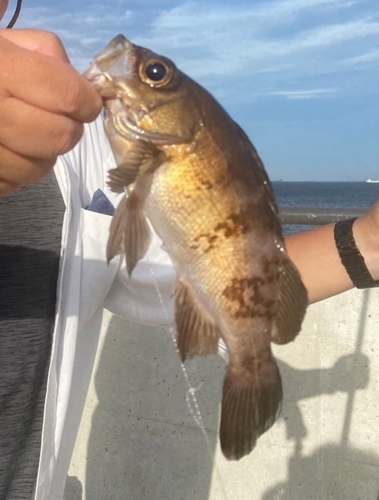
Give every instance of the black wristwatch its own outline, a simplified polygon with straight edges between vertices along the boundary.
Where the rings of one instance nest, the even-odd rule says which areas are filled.
[[[364,259],[356,245],[352,230],[353,224],[356,218],[340,221],[335,224],[334,231],[334,237],[336,246],[342,263],[355,287],[360,289],[371,288],[379,286],[379,281],[375,281],[368,270]]]

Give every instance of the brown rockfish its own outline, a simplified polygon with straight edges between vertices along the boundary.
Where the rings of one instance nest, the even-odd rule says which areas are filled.
[[[307,295],[298,273],[286,254],[278,213],[271,186],[261,161],[246,135],[209,93],[183,73],[168,59],[131,43],[120,34],[96,57],[86,75],[104,98],[105,126],[118,167],[110,171],[109,184],[114,191],[125,193],[111,224],[107,258],[112,259],[116,254],[125,253],[129,275],[149,247],[150,235],[148,220],[163,241],[176,269],[177,279],[174,291],[177,344],[182,360],[216,353],[219,339],[224,339],[230,359],[224,380],[220,430],[221,448],[226,458],[238,460],[252,450],[259,436],[272,426],[280,411],[282,396],[281,378],[270,345],[271,341],[281,344],[293,340],[299,331],[307,303]]]

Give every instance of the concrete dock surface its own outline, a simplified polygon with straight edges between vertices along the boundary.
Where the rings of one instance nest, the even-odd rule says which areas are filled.
[[[169,330],[134,324],[105,312],[96,364],[66,485],[65,500],[379,500],[379,290],[352,291],[309,307],[301,332],[295,341],[285,346],[273,346],[285,387],[282,414],[274,426],[260,438],[254,452],[238,462],[229,462],[222,456],[218,441],[218,430],[222,383],[226,364],[219,356],[186,362],[184,374]],[[192,393],[196,398],[198,409],[192,402]]]

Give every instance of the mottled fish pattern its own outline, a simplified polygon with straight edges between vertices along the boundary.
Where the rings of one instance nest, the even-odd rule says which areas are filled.
[[[178,69],[173,62],[146,49],[134,45],[120,34],[96,57],[86,75],[104,98],[105,126],[118,167],[111,171],[109,184],[114,191],[125,193],[112,222],[107,253],[108,260],[121,253],[125,255],[129,275],[147,250],[150,242],[149,221],[163,241],[177,271],[177,280],[173,293],[178,348],[183,361],[194,356],[207,356],[216,353],[219,339],[223,339],[228,349],[229,359],[223,389],[220,430],[221,448],[226,458],[238,460],[253,449],[259,436],[272,426],[280,411],[283,393],[280,374],[271,350],[271,342],[286,343],[294,339],[300,329],[307,304],[307,295],[298,273],[286,253],[276,205],[269,180],[255,149],[245,134],[210,94]]]

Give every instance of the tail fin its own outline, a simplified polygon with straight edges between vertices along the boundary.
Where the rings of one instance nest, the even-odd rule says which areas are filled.
[[[259,436],[273,425],[281,410],[282,392],[282,385],[279,371],[275,361],[270,351],[270,357],[260,361],[254,360],[248,370],[229,366],[224,381],[220,431],[221,448],[225,457],[230,460],[238,460],[252,451]]]

